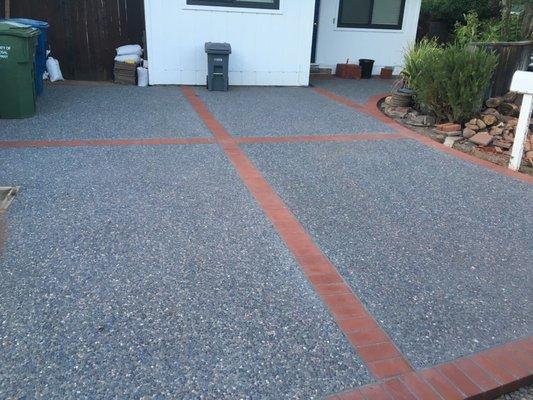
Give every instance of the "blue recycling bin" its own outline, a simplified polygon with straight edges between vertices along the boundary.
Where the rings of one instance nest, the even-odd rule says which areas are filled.
[[[42,94],[44,86],[43,83],[43,75],[46,70],[46,53],[48,41],[48,31],[49,25],[47,22],[22,18],[13,18],[8,20],[22,24],[28,25],[34,28],[39,29],[40,33],[35,55],[35,80],[36,94],[38,95]]]

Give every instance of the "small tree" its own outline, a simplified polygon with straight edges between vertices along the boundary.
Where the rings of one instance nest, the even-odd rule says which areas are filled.
[[[533,0],[501,0],[501,36],[505,38],[515,38],[515,40],[526,39],[532,38],[533,34]],[[522,6],[523,10],[520,16],[513,15],[513,10],[515,6]]]

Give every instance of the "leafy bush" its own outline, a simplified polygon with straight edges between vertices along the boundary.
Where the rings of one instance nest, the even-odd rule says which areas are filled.
[[[478,17],[477,13],[472,11],[464,16],[465,22],[464,24],[457,23],[455,27],[455,37],[458,42],[464,44],[475,42],[517,41],[526,39],[521,31],[522,21],[520,15],[511,14],[506,17],[499,20],[494,19],[481,21]]]
[[[472,49],[457,43],[441,47],[434,41],[423,40],[418,44],[409,49],[405,57],[405,68],[402,73],[405,83],[415,94],[415,100],[419,106],[427,107],[433,112],[439,121],[447,120],[451,122],[464,122],[481,109],[484,92],[487,88],[498,61],[498,57],[494,54],[481,49]]]
[[[459,18],[471,11],[475,11],[481,19],[487,19],[496,17],[499,13],[499,8],[500,4],[499,0],[422,0],[422,15],[428,17],[432,20],[438,20],[449,23],[452,28]]]

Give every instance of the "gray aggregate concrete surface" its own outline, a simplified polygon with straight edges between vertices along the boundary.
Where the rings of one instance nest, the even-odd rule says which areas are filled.
[[[372,133],[391,133],[392,129],[377,120],[347,107],[341,106],[308,88],[286,87],[233,87],[227,92],[210,92],[203,88],[197,87],[196,92],[209,109],[230,133],[236,136],[277,136]]]
[[[518,390],[504,395],[498,398],[497,400],[533,400],[533,385],[529,385]]]
[[[333,79],[323,80],[315,80],[311,82],[313,86],[326,89],[338,95],[345,97],[362,105],[366,103],[371,96],[390,92],[393,86],[394,80],[382,80],[378,78],[357,80],[334,78]]]
[[[371,377],[273,229],[218,148],[213,145],[139,146],[132,147],[20,149],[0,150],[1,181],[23,186],[7,214],[8,239],[5,252],[0,258],[0,398],[45,399],[291,399],[313,399],[372,382]]]
[[[533,239],[531,223],[533,219],[533,187],[434,150],[410,140],[377,142],[323,143],[270,145],[252,144],[245,146],[246,152],[296,216],[405,355],[418,368],[428,367],[533,334],[531,303],[533,288]]]
[[[188,103],[179,86],[160,86],[144,88],[128,86],[104,84],[100,85],[78,85],[47,86],[42,96],[38,97],[36,117],[24,119],[0,119],[0,140],[60,140],[150,138],[159,137],[210,137],[210,133]]]

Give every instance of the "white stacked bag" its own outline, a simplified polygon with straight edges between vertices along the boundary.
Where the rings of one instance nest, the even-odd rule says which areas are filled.
[[[117,62],[125,62],[129,63],[138,64],[141,62],[141,57],[143,53],[142,47],[139,45],[126,45],[117,48],[116,51],[117,55],[114,60]]]
[[[115,82],[125,84],[134,84],[135,80],[135,72],[137,75],[137,85],[143,87],[148,86],[148,69],[140,65],[142,61],[143,50],[140,45],[124,45],[116,49],[117,54],[114,60],[115,62]]]

